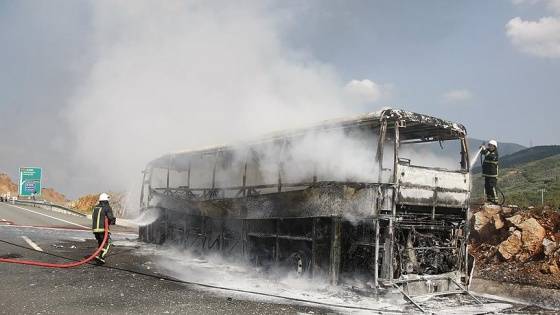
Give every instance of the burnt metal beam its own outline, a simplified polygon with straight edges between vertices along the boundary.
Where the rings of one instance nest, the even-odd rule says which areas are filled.
[[[329,270],[329,274],[330,282],[334,285],[338,284],[340,278],[341,256],[341,218],[337,217],[333,217],[331,225],[331,248]]]

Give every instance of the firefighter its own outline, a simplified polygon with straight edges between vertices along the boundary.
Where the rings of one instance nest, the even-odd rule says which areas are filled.
[[[112,209],[109,203],[109,196],[105,193],[101,193],[99,197],[99,203],[93,208],[92,221],[92,229],[99,246],[102,244],[104,236],[105,228],[105,218],[107,218],[109,222],[109,225],[116,225],[116,219],[113,214]],[[110,239],[110,234],[108,234],[107,240],[101,252],[95,258],[97,262],[102,264],[105,263],[105,258],[108,252],[109,248],[111,244]]]
[[[484,157],[482,165],[482,175],[485,180],[485,189],[487,200],[487,202],[495,205],[498,204],[497,197],[496,188],[498,173],[498,157],[497,142],[494,140],[489,140],[487,149],[483,144],[481,147],[481,153]]]

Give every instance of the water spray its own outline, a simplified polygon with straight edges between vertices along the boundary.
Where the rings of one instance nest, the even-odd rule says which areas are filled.
[[[149,207],[149,208],[143,211],[141,211],[139,217],[136,218],[132,220],[128,220],[128,222],[133,224],[137,226],[145,226],[151,224],[157,220],[160,215],[160,210],[157,208],[153,207]]]
[[[482,150],[482,147],[485,145],[484,141],[477,151],[473,159],[471,160],[470,164],[470,168],[471,170],[473,166],[476,161]]]

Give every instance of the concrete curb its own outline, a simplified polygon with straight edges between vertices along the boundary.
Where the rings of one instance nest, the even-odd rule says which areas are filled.
[[[479,293],[493,294],[500,296],[505,296],[531,305],[535,305],[546,308],[551,308],[555,310],[560,310],[560,290],[543,288],[533,286],[516,284],[482,279],[478,278],[474,278],[469,290]]]

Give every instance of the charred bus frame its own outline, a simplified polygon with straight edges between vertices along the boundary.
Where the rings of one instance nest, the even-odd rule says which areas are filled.
[[[274,134],[254,141],[168,154],[150,161],[145,170],[141,197],[142,211],[156,209],[161,213],[157,221],[140,229],[140,240],[153,243],[169,242],[204,251],[214,251],[242,257],[263,268],[274,266],[287,268],[290,272],[312,276],[326,276],[334,284],[359,279],[366,289],[398,288],[404,295],[461,291],[468,282],[468,219],[470,192],[470,175],[466,131],[462,125],[441,119],[397,109],[388,109],[349,118],[329,121],[317,126]],[[326,137],[344,135],[345,139],[360,138],[358,147],[365,148],[367,159],[369,170],[364,177],[342,174],[328,175],[347,162],[347,157],[336,157],[327,153],[326,163],[311,159],[285,158],[286,152],[298,145],[308,146]],[[405,153],[408,146],[421,145],[424,153],[411,152],[421,158],[453,142],[454,146],[456,169],[418,165]],[[338,140],[342,151],[346,150],[343,144],[351,140]],[[432,158],[446,155],[437,151]],[[267,158],[273,167],[263,165]],[[312,134],[311,142],[302,140]]]

